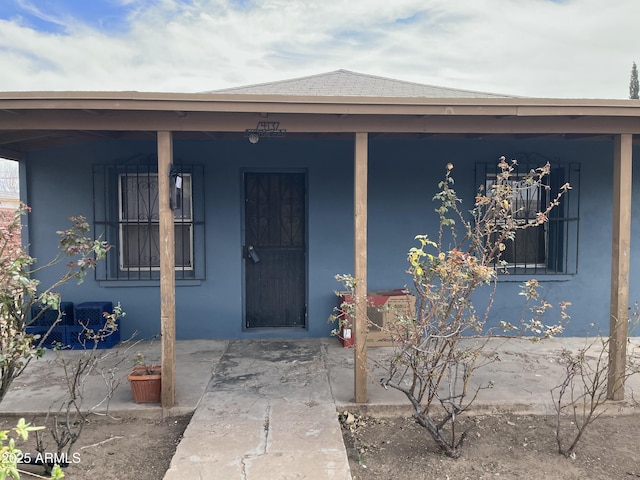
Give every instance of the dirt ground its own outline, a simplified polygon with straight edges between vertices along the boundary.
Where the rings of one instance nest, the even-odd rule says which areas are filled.
[[[353,480],[481,480],[485,479],[570,480],[579,479],[608,480],[640,478],[637,443],[640,426],[640,413],[617,415],[607,413],[596,420],[589,428],[578,446],[574,459],[558,455],[555,437],[555,417],[545,416],[497,414],[460,419],[460,429],[472,427],[461,457],[454,460],[443,455],[424,429],[407,417],[364,417],[356,415],[354,424],[342,429]],[[75,480],[101,479],[106,480],[161,480],[189,420],[189,416],[171,418],[163,421],[138,418],[115,419],[93,416],[87,424],[74,448],[71,463],[64,471],[67,478]],[[42,467],[23,466],[23,479],[37,478],[27,472],[42,473]],[[0,421],[0,429],[10,429],[15,419]],[[35,453],[31,437],[27,445],[21,445],[22,451]],[[566,420],[562,423],[568,439],[572,427]]]
[[[640,464],[637,444],[640,427],[640,413],[617,416],[606,414],[591,424],[578,446],[574,459],[558,455],[555,437],[555,417],[511,415],[482,415],[473,420],[465,419],[464,426],[473,426],[460,458],[454,460],[443,455],[424,429],[411,419],[399,417],[381,418],[362,417],[351,430],[343,428],[353,480],[410,480],[423,479],[442,480],[519,479],[536,480],[571,479],[610,480],[640,478]],[[572,428],[570,424],[565,423],[564,428]]]
[[[91,416],[84,428],[78,441],[73,448],[69,466],[64,469],[65,477],[71,480],[161,480],[169,465],[181,437],[189,421],[190,416],[169,418],[164,421],[138,418],[114,419],[103,417]],[[21,467],[24,472],[21,478],[26,480],[36,478],[27,472],[43,473],[43,467],[26,465]],[[32,433],[27,444],[18,444],[23,453],[30,452],[32,457],[36,454]],[[0,421],[0,429],[8,429],[15,425],[15,419]],[[37,419],[25,419],[36,424],[43,424]]]

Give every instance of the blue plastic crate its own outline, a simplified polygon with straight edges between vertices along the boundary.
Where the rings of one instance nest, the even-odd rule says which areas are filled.
[[[31,306],[31,319],[35,318],[43,309],[44,311],[40,317],[30,324],[30,326],[52,326],[56,320],[58,315],[58,311],[47,306],[38,303]],[[74,325],[74,306],[73,302],[61,302],[59,306],[60,308],[61,318],[57,326],[68,325]]]
[[[112,302],[83,302],[75,306],[75,320],[74,325],[78,326],[83,325],[92,327],[104,325],[105,320],[103,315],[105,312],[109,313],[113,313],[113,306]]]
[[[94,340],[87,338],[84,327],[80,325],[67,326],[67,344],[71,349],[78,350],[84,349],[91,350],[94,346]],[[103,340],[98,341],[96,348],[100,349],[111,348],[120,342],[120,335],[119,324],[117,330]]]
[[[39,344],[42,338],[49,330],[51,328],[51,330],[42,345],[45,348],[52,348],[58,346],[64,347],[68,345],[67,328],[71,328],[66,326],[56,326],[52,328],[47,326],[27,326],[26,329],[27,334],[36,335],[41,335],[41,338],[35,341],[35,345]]]

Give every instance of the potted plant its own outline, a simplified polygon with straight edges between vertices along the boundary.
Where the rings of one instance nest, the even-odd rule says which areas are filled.
[[[134,367],[128,376],[135,403],[159,403],[161,400],[161,365],[146,365],[143,354],[138,353],[136,357]]]

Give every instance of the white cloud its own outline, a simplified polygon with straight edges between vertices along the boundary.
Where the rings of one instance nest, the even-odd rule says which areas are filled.
[[[37,32],[14,20],[0,22],[0,62],[7,67],[0,81],[0,90],[98,90],[201,91],[308,75],[344,68],[366,73],[443,86],[528,96],[626,98],[632,60],[640,61],[640,37],[636,32],[640,3],[635,0],[610,0],[604,7],[601,1],[591,0],[475,0],[471,2],[454,2],[447,0],[276,0],[233,2],[229,0],[164,0],[152,3],[119,0],[130,7],[128,27],[115,32],[99,31],[75,19],[67,24],[66,34]]]

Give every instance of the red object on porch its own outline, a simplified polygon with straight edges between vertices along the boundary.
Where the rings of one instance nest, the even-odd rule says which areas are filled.
[[[367,314],[369,321],[369,330],[367,338],[367,346],[386,346],[391,345],[391,337],[382,329],[386,326],[392,315],[399,311],[404,314],[414,315],[415,311],[415,297],[406,289],[394,289],[390,290],[382,290],[370,291],[367,296]],[[353,327],[354,319],[349,318],[348,313],[344,311],[340,308],[343,303],[351,303],[354,297],[348,292],[339,292],[339,308],[343,321],[347,323],[350,328],[342,328],[338,336],[341,343],[345,348],[354,346],[354,329]],[[387,310],[383,309],[387,305]]]

